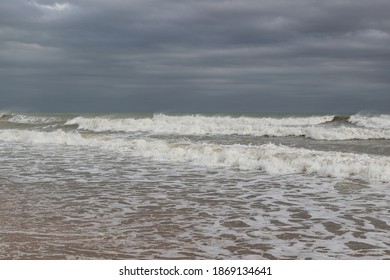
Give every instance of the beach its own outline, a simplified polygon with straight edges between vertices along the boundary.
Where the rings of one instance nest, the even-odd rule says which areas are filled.
[[[0,259],[390,259],[390,115],[354,114],[343,115],[321,114],[310,115],[218,114],[98,114],[0,113]]]

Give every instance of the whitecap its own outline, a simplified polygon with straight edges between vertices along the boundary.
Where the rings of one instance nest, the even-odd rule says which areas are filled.
[[[382,115],[375,115],[361,114],[358,114],[354,115],[349,118],[349,122],[362,127],[373,128],[390,129],[390,115],[380,114]]]
[[[183,163],[210,168],[228,168],[248,170],[259,170],[273,175],[304,174],[331,177],[357,179],[367,181],[379,181],[390,182],[390,158],[385,156],[312,150],[301,148],[294,148],[281,145],[268,144],[260,145],[228,145],[201,143],[196,143],[188,141],[174,141],[151,139],[135,139],[131,140],[109,136],[101,136],[94,134],[83,135],[77,132],[66,132],[59,130],[51,132],[44,132],[21,130],[1,130],[0,135],[0,141],[17,142],[22,142],[34,144],[44,144],[48,143],[62,145],[69,145],[93,147],[119,153],[124,156],[148,158],[155,161],[177,163]]]

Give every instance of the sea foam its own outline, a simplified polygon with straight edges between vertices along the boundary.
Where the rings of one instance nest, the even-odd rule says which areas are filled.
[[[385,114],[379,115],[371,115],[357,114],[355,115],[354,115],[349,118],[349,122],[350,122],[358,126],[366,127],[371,128],[375,128],[390,129],[390,115],[383,115]]]
[[[30,124],[43,124],[55,122],[59,120],[58,118],[52,117],[43,117],[35,116],[19,115],[15,115],[8,119],[9,122],[19,123]]]
[[[0,135],[0,141],[13,142],[22,142],[34,144],[48,144],[85,146],[99,148],[107,151],[120,153],[122,156],[139,157],[161,162],[186,163],[196,166],[212,168],[228,168],[248,170],[259,170],[272,175],[303,174],[312,174],[320,176],[355,179],[367,181],[377,181],[390,182],[390,157],[362,154],[346,153],[331,151],[322,151],[288,147],[281,145],[275,145],[271,143],[262,145],[227,145],[203,143],[195,143],[188,141],[174,141],[151,139],[127,139],[109,136],[102,137],[95,134],[82,134],[75,132],[66,132],[59,130],[52,132],[46,132],[19,130],[1,130]]]
[[[143,118],[139,119],[127,118],[119,118],[99,117],[93,118],[77,117],[65,123],[69,125],[77,124],[80,129],[89,130],[98,132],[107,131],[120,131],[124,132],[143,131],[148,131],[165,133],[168,132],[184,134],[196,134],[219,133],[232,134],[240,132],[250,134],[259,130],[259,128],[267,126],[283,126],[290,127],[314,125],[331,121],[333,116],[294,117],[278,118],[258,118],[246,117],[214,116],[188,115],[182,116],[172,116],[161,114],[156,114],[151,118]]]
[[[257,118],[241,117],[237,118],[229,117],[209,117],[196,115],[194,116],[169,116],[160,114],[149,118],[143,118],[139,119],[127,118],[114,119],[105,117],[88,118],[84,117],[77,117],[65,123],[68,125],[77,125],[79,130],[87,130],[97,132],[113,131],[124,132],[143,132],[153,134],[203,135],[244,135],[278,137],[295,136],[300,136],[317,140],[338,140],[367,139],[390,139],[390,130],[358,127],[336,126],[324,126],[323,124],[330,122],[335,116],[327,116],[276,118]]]
[[[320,176],[344,178],[357,179],[368,181],[390,181],[390,161],[389,157],[374,156],[363,154],[317,151],[300,148],[293,148],[281,145],[275,145],[271,143],[258,146],[234,145],[197,144],[183,143],[169,143],[161,141],[155,141],[151,142],[139,140],[133,143],[134,147],[133,154],[149,157],[157,160],[180,161],[190,162],[199,166],[216,167],[228,167],[249,170],[261,170],[273,175],[302,174],[316,174]]]

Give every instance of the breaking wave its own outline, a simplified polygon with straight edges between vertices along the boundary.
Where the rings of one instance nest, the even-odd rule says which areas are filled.
[[[334,116],[332,120],[331,119],[330,123],[347,123],[350,117],[349,115],[338,115]]]
[[[0,141],[13,142],[21,142],[35,144],[52,144],[75,145],[88,145],[84,138],[77,132],[65,132],[61,130],[57,130],[52,132],[45,132],[26,130],[10,130],[0,130]]]
[[[77,125],[79,130],[87,130],[97,132],[113,131],[120,132],[141,132],[163,134],[196,135],[241,135],[264,136],[277,137],[296,136],[300,136],[317,140],[345,140],[362,139],[366,140],[371,139],[390,139],[390,130],[386,130],[379,128],[350,127],[345,125],[337,126],[323,126],[322,124],[338,121],[349,121],[349,117],[326,116],[275,118],[224,117],[188,116],[170,116],[159,114],[149,118],[134,119],[132,118],[115,118],[99,117],[93,118],[77,117],[66,122],[65,125]]]
[[[8,113],[0,112],[0,120],[2,119],[5,120],[3,119],[7,120],[13,116],[13,115]]]
[[[100,117],[93,118],[79,117],[70,120],[65,124],[77,124],[80,129],[89,130],[98,132],[109,131],[120,131],[124,132],[143,131],[147,131],[167,133],[168,132],[184,134],[199,134],[216,133],[221,132],[225,134],[233,134],[244,131],[249,134],[253,131],[265,126],[282,126],[291,127],[313,125],[323,123],[332,119],[332,116],[305,117],[297,118],[292,117],[286,118],[258,118],[240,117],[236,118],[232,117],[206,116],[195,115],[189,116],[170,116],[161,114],[157,114],[150,118],[135,119],[129,118],[116,119]]]
[[[145,155],[158,160],[181,161],[189,161],[200,166],[223,167],[230,167],[251,170],[262,170],[272,175],[301,174],[316,174],[321,176],[358,179],[368,181],[390,181],[390,160],[385,157],[362,155],[347,153],[316,151],[300,148],[292,148],[281,145],[267,144],[258,146],[236,145],[226,145],[175,143],[138,141],[134,152],[139,155]]]
[[[19,123],[28,124],[43,124],[55,122],[59,120],[58,118],[52,117],[41,117],[37,116],[17,115],[10,115],[10,116],[8,119],[9,122]]]
[[[361,128],[353,127],[342,126],[338,127],[313,127],[305,128],[304,137],[316,140],[369,140],[376,139],[390,139],[390,130],[375,129]]]
[[[372,115],[356,114],[358,115],[354,115],[349,118],[349,122],[354,124],[358,126],[370,128],[390,129],[390,115],[383,115],[385,114],[379,115]]]
[[[198,143],[186,141],[173,141],[150,139],[127,139],[108,136],[103,137],[95,134],[85,134],[74,132],[66,132],[59,130],[51,132],[45,132],[21,130],[1,130],[0,135],[0,141],[33,143],[38,144],[50,144],[84,146],[92,147],[120,153],[126,155],[147,158],[157,161],[166,161],[174,163],[186,162],[198,166],[207,167],[236,168],[246,170],[260,170],[272,175],[301,174],[314,174],[320,176],[355,179],[367,181],[375,181],[390,182],[390,157],[330,151],[318,151],[301,148],[294,148],[281,145],[267,144],[255,146],[251,145],[229,145]]]

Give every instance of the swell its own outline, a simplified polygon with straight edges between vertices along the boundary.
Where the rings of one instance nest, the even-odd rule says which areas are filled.
[[[390,158],[383,156],[312,150],[301,148],[294,148],[270,143],[261,145],[229,145],[198,143],[187,141],[173,141],[150,139],[135,139],[131,140],[112,136],[103,136],[92,133],[83,134],[76,132],[66,132],[59,130],[51,132],[44,132],[21,130],[1,130],[0,135],[0,141],[7,142],[22,142],[34,145],[39,144],[69,145],[96,148],[109,152],[119,153],[123,156],[144,158],[162,162],[179,163],[186,163],[196,166],[212,168],[229,168],[247,170],[258,170],[272,175],[303,174],[341,178],[356,179],[371,182],[390,182]]]

